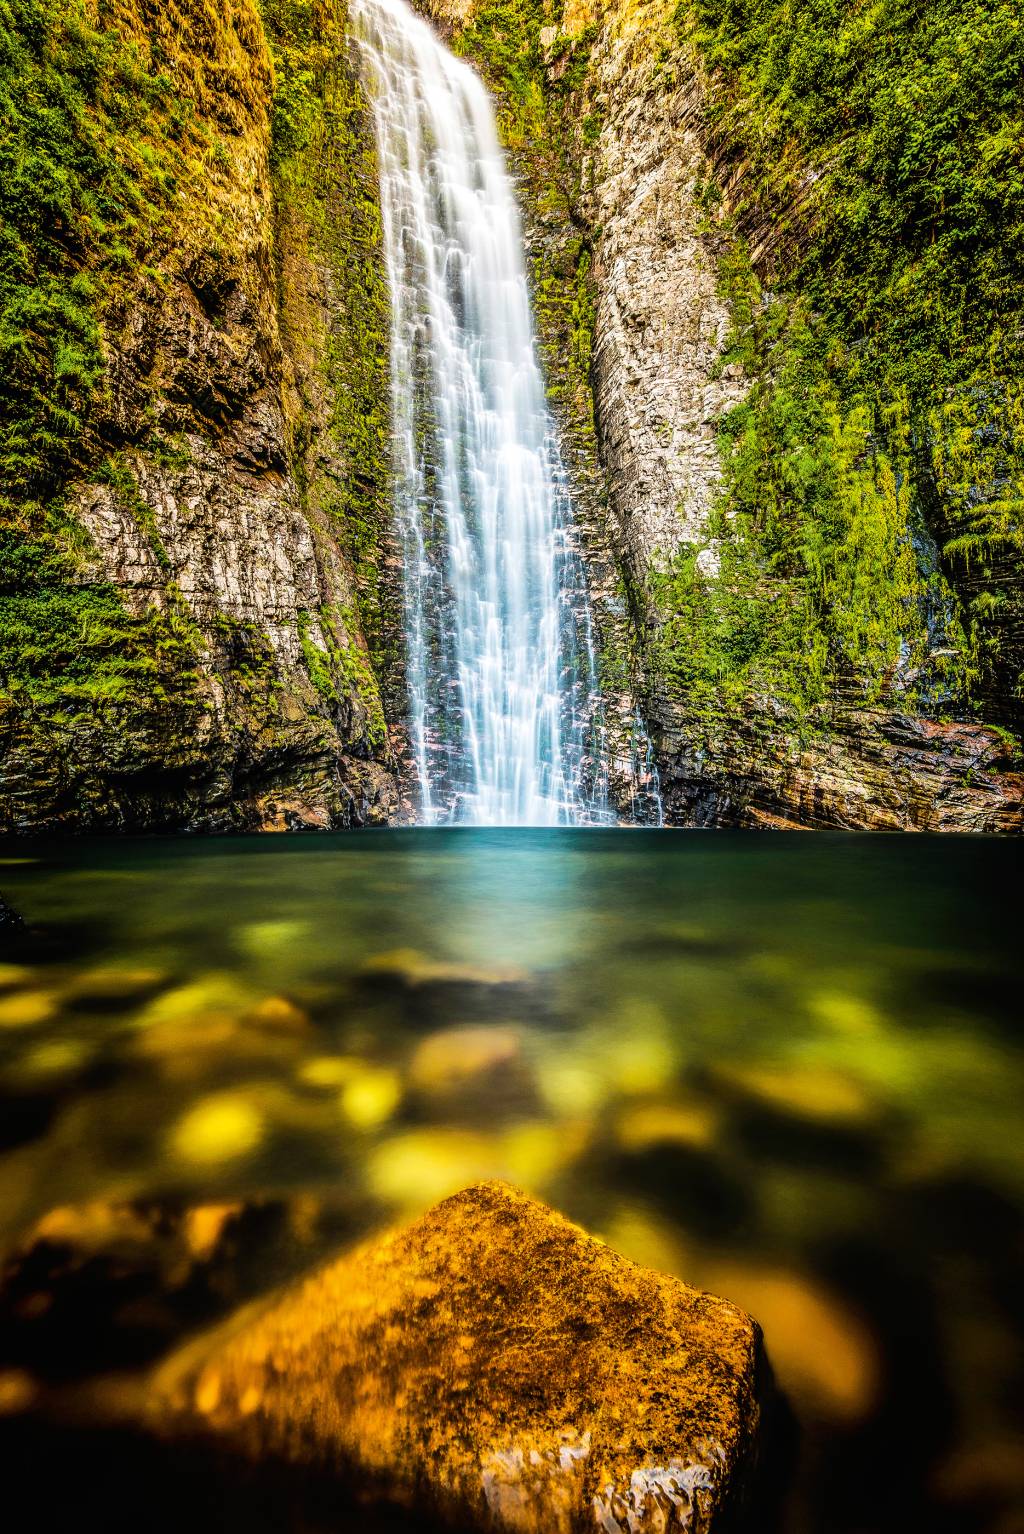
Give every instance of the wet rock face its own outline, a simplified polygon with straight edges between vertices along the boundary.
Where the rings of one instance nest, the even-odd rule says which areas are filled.
[[[213,1442],[246,1459],[286,1461],[317,1472],[327,1465],[417,1514],[461,1526],[549,1534],[590,1529],[612,1534],[717,1530],[738,1509],[753,1472],[761,1407],[758,1395],[760,1331],[736,1306],[628,1262],[543,1206],[504,1184],[488,1183],[451,1197],[405,1230],[379,1238],[286,1291],[267,1308],[187,1347],[157,1372],[146,1414],[165,1439]]]
[[[1005,742],[990,730],[971,724],[937,722],[907,714],[836,709],[804,744],[797,746],[770,720],[735,719],[709,743],[700,723],[679,706],[667,706],[660,739],[667,758],[661,777],[667,817],[679,824],[787,829],[837,827],[847,829],[1019,833],[1024,822],[1024,774],[1008,770]]]
[[[722,367],[721,354],[731,321],[718,276],[719,238],[699,199],[702,187],[724,183],[724,208],[737,202],[743,168],[710,162],[703,82],[677,40],[665,0],[578,6],[577,30],[588,20],[599,22],[583,90],[586,110],[600,123],[600,133],[581,165],[585,216],[595,233],[593,389],[609,495],[619,526],[618,552],[634,588],[643,593],[651,570],[665,565],[683,542],[697,548],[697,567],[707,580],[718,574],[718,555],[707,525],[722,480],[717,434],[722,417],[751,386],[738,364]],[[1019,830],[1024,819],[1020,778],[1006,773],[996,734],[973,727],[838,706],[820,721],[819,741],[796,753],[785,720],[772,721],[772,700],[751,700],[760,729],[743,716],[709,724],[656,685],[644,700],[661,770],[666,819],[675,824],[803,826],[948,830]],[[757,270],[767,274],[778,255],[773,244],[779,231],[771,226],[745,229]]]
[[[747,168],[709,126],[704,78],[679,29],[673,0],[573,0],[535,37],[549,112],[547,144],[511,110],[510,146],[521,190],[526,231],[548,285],[566,280],[551,252],[561,224],[591,255],[585,283],[568,283],[564,300],[586,310],[589,329],[588,386],[596,429],[592,483],[571,462],[599,633],[607,655],[615,656],[615,605],[603,592],[608,549],[627,590],[633,649],[631,665],[607,667],[608,678],[629,672],[630,688],[605,681],[609,718],[630,714],[638,698],[660,771],[665,817],[669,824],[802,826],[952,830],[1018,830],[1024,822],[1020,787],[997,731],[864,706],[839,688],[814,724],[814,739],[773,696],[752,696],[743,709],[709,708],[660,676],[657,631],[666,617],[651,580],[687,544],[703,581],[713,584],[721,569],[712,516],[723,480],[718,434],[722,419],[756,382],[722,355],[732,321],[719,276],[734,213],[756,270],[767,286],[794,258],[809,181],[784,221],[758,210]],[[573,440],[562,376],[566,342],[544,337],[548,298],[540,291],[537,310],[562,433]],[[471,0],[419,0],[443,29],[456,30],[491,13]],[[485,20],[476,39],[477,61],[500,91],[503,60],[489,55]],[[565,162],[558,188],[568,206],[544,189],[543,168],[552,158]],[[612,756],[622,748],[612,728]],[[990,716],[1008,716],[1004,701]]]

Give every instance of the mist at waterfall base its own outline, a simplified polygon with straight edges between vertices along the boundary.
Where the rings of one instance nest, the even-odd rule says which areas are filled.
[[[569,493],[535,348],[519,217],[499,145],[491,100],[474,70],[451,54],[403,0],[352,0],[351,19],[376,129],[385,249],[392,306],[391,378],[397,527],[403,558],[410,732],[424,822],[512,825],[579,824],[609,820],[595,645],[584,568],[575,546]]]
[[[219,1270],[224,1307],[476,1178],[503,1176],[542,1196],[631,1257],[733,1298],[762,1320],[774,1366],[800,1420],[802,1457],[786,1534],[1009,1530],[1021,1494],[1018,1413],[1024,1387],[1024,1168],[1019,919],[1005,893],[1017,873],[1016,848],[996,839],[550,829],[427,828],[320,837],[7,843],[0,883],[39,936],[9,937],[0,978],[0,1217],[5,1243],[49,1211],[114,1199],[227,1205],[260,1197],[282,1211],[277,1240]],[[152,1306],[122,1283],[113,1323],[57,1326],[62,1309],[0,1315],[0,1365],[55,1346],[64,1370],[153,1355]],[[103,1286],[67,1283],[70,1305],[103,1304]],[[248,1291],[227,1283],[247,1263]]]

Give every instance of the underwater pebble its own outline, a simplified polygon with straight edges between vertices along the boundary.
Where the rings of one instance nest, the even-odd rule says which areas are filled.
[[[538,1068],[538,1089],[545,1104],[557,1115],[587,1114],[596,1112],[608,1094],[608,1086],[604,1075],[589,1064],[578,1063],[554,1055],[542,1060]]]
[[[591,1124],[585,1119],[567,1121],[531,1120],[516,1123],[499,1133],[490,1135],[467,1130],[441,1127],[411,1131],[383,1142],[371,1155],[367,1175],[372,1192],[384,1202],[406,1209],[418,1208],[482,1178],[496,1177],[540,1190],[583,1153],[591,1139]]]
[[[0,963],[0,992],[25,986],[31,983],[34,977],[34,973],[32,969],[26,966],[10,963]]]
[[[52,993],[40,991],[21,991],[0,997],[0,1028],[18,1028],[35,1026],[53,1017],[57,1011],[57,999]]]
[[[713,1080],[732,1094],[737,1094],[767,1108],[822,1123],[860,1123],[875,1115],[875,1104],[865,1086],[852,1075],[825,1067],[801,1066],[795,1062],[790,1064],[743,1065],[719,1064],[713,1068]]]
[[[236,930],[233,941],[246,952],[257,957],[283,954],[304,937],[310,930],[309,923],[301,920],[283,920],[252,923],[247,924]]]
[[[609,1080],[620,1094],[637,1095],[655,1091],[671,1083],[677,1071],[678,1063],[675,1049],[666,1036],[635,1034],[625,1031],[606,1047],[604,1063]]]
[[[822,1024],[839,1033],[857,1036],[866,1036],[874,1033],[882,1026],[883,1020],[877,1009],[861,997],[846,991],[825,990],[813,994],[808,1001],[808,1009]]]
[[[149,1003],[139,1018],[139,1025],[145,1028],[153,1024],[197,1017],[228,1016],[234,1017],[251,1009],[255,999],[250,991],[231,976],[214,973],[164,992]]]
[[[167,983],[167,972],[151,968],[122,969],[110,967],[87,970],[75,976],[65,986],[64,994],[69,1000],[100,1001],[109,998],[113,1000],[126,1001],[137,996],[142,996]]]
[[[424,1039],[414,1051],[409,1069],[410,1084],[416,1089],[430,1093],[447,1094],[474,1078],[512,1064],[521,1054],[520,1034],[513,1028],[480,1026],[440,1030]]]
[[[391,1119],[401,1100],[402,1088],[400,1079],[395,1071],[385,1068],[364,1067],[360,1073],[352,1077],[343,1088],[339,1100],[339,1106],[346,1119],[359,1130],[375,1128]]]
[[[710,1286],[756,1316],[763,1329],[767,1351],[783,1390],[800,1403],[837,1422],[851,1423],[865,1418],[875,1406],[880,1386],[880,1366],[876,1346],[865,1325],[825,1288],[793,1271],[714,1262],[699,1266],[691,1281]]]
[[[0,1370],[0,1416],[19,1414],[29,1409],[36,1399],[38,1388],[36,1383],[28,1373],[19,1369]]]
[[[285,996],[276,995],[265,998],[247,1014],[246,1020],[260,1026],[284,1031],[303,1032],[308,1031],[311,1025],[308,1013]]]
[[[658,1144],[671,1143],[702,1148],[714,1142],[719,1125],[719,1116],[713,1107],[703,1104],[642,1103],[629,1106],[616,1117],[613,1131],[617,1143],[627,1152],[640,1152]]]
[[[318,1056],[303,1061],[296,1070],[296,1078],[302,1085],[323,1090],[334,1090],[348,1083],[365,1068],[365,1062],[354,1056]]]
[[[371,1153],[367,1168],[367,1180],[373,1194],[383,1202],[407,1209],[424,1207],[474,1181],[501,1174],[501,1148],[489,1137],[466,1130],[439,1128],[412,1131],[385,1141]]]
[[[82,1068],[91,1057],[92,1052],[87,1044],[80,1040],[53,1040],[27,1051],[18,1063],[17,1074],[28,1079],[51,1079],[73,1074]]]
[[[224,1093],[210,1096],[188,1111],[175,1125],[170,1135],[170,1150],[177,1158],[198,1165],[210,1166],[242,1157],[252,1152],[263,1138],[265,1127],[264,1117],[252,1103],[240,1095]]]
[[[501,1176],[537,1191],[543,1191],[556,1176],[582,1155],[591,1139],[591,1122],[585,1119],[556,1121],[546,1120],[527,1121],[512,1125],[500,1137]]]

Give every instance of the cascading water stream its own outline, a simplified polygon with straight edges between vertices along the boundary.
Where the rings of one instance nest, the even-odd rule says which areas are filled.
[[[385,247],[392,306],[392,404],[399,532],[404,560],[408,682],[411,732],[425,820],[497,825],[570,824],[608,820],[601,715],[588,595],[582,563],[572,543],[571,507],[536,354],[519,220],[486,89],[469,66],[455,58],[403,0],[353,0],[351,11],[361,67],[375,118]]]

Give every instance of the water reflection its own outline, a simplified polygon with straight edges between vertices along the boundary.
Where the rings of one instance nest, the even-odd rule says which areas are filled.
[[[1024,1247],[1020,971],[1012,905],[1002,897],[1015,865],[1012,845],[991,840],[663,835],[658,833],[409,831],[340,838],[78,843],[15,849],[0,871],[6,895],[38,930],[9,940],[0,970],[0,1223],[8,1246],[42,1219],[51,1239],[91,1253],[149,1251],[154,1215],[111,1212],[111,1201],[170,1199],[188,1215],[188,1262],[205,1273],[153,1334],[119,1310],[90,1353],[61,1311],[20,1292],[0,1317],[0,1342],[34,1367],[60,1344],[80,1369],[133,1360],[332,1246],[481,1176],[505,1176],[555,1203],[627,1254],[735,1298],[763,1320],[773,1361],[803,1424],[803,1460],[788,1527],[801,1530],[1010,1529],[1023,1495],[1015,1460],[1024,1372],[1020,1299]]]

